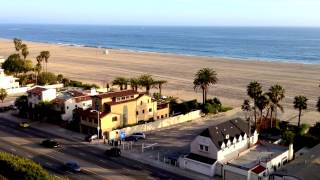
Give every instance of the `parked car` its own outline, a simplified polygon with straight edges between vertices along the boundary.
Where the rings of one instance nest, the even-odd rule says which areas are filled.
[[[71,161],[69,161],[64,164],[64,168],[69,171],[76,172],[80,172],[81,170],[81,169],[77,162]]]
[[[125,137],[124,140],[125,141],[134,141],[134,142],[138,141],[138,138],[133,136],[127,136],[129,137]]]
[[[25,128],[29,127],[30,125],[29,126],[28,122],[21,122],[19,125],[20,127]]]
[[[89,135],[85,137],[85,141],[91,142],[93,140],[99,139],[98,138],[97,134],[93,134],[95,135]]]
[[[116,157],[120,157],[121,155],[121,150],[118,148],[113,147],[113,148],[106,150],[105,153],[107,156]]]
[[[146,135],[142,132],[137,132],[135,133],[134,133],[130,136],[136,137],[138,139],[145,139],[146,137]]]
[[[47,139],[43,141],[42,141],[41,145],[42,145],[48,148],[56,148],[60,147],[60,144],[56,141],[51,139]]]
[[[139,124],[144,124],[147,123],[143,120],[139,120],[137,124],[141,125]]]

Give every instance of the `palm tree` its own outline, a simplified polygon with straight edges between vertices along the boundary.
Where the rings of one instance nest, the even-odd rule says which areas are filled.
[[[256,81],[252,81],[252,83],[251,81],[247,87],[247,93],[249,97],[253,99],[254,103],[254,111],[255,125],[256,123],[257,118],[256,114],[256,110],[257,106],[256,104],[258,97],[260,97],[262,94],[262,88],[261,84]]]
[[[250,101],[247,99],[245,99],[241,107],[242,111],[244,111],[245,115],[245,119],[249,121],[250,121],[250,117],[249,119],[248,115],[251,110]]]
[[[135,90],[136,92],[138,90],[139,84],[139,80],[136,78],[130,78],[129,82],[131,87],[131,89]]]
[[[26,44],[22,44],[21,47],[22,52],[21,53],[24,58],[25,61],[26,59],[29,54],[28,48]]]
[[[50,52],[48,51],[42,51],[41,50],[40,55],[46,64],[46,73],[47,71],[47,66],[48,60],[50,56]]]
[[[126,78],[122,77],[118,77],[116,78],[112,81],[112,85],[116,85],[119,86],[120,90],[126,89],[128,82],[128,80]]]
[[[307,108],[307,101],[308,101],[307,97],[303,96],[296,96],[294,99],[293,105],[294,103],[294,108],[299,110],[298,123],[298,127],[300,127],[301,116],[302,110],[306,110]]]
[[[166,84],[168,82],[165,80],[158,80],[154,82],[156,83],[154,84],[157,84],[159,89],[159,94],[161,98],[162,96],[162,88],[163,84]]]
[[[281,111],[282,112],[284,111],[283,106],[279,103],[284,99],[285,95],[285,90],[282,86],[278,85],[273,85],[275,86],[271,86],[268,93],[267,94],[270,100],[271,110],[271,127],[272,129],[272,114],[274,110],[275,112],[275,117],[277,120],[277,109],[279,108]]]
[[[213,69],[209,68],[202,68],[204,69],[200,69],[195,75],[195,78],[193,83],[194,85],[194,90],[201,89],[202,89],[203,99],[203,104],[205,104],[207,99],[207,92],[210,85],[213,85],[217,83],[218,81],[217,74]]]
[[[151,75],[147,74],[143,74],[145,75],[142,75],[138,78],[139,82],[139,83],[141,86],[146,88],[146,93],[149,95],[151,87],[153,87],[155,84],[155,82]]]
[[[19,52],[21,50],[22,40],[20,39],[14,38],[13,40],[16,51]]]
[[[264,94],[260,96],[256,99],[256,103],[255,103],[257,107],[260,111],[261,119],[263,118],[263,110],[268,106],[269,102],[269,100],[266,94]]]

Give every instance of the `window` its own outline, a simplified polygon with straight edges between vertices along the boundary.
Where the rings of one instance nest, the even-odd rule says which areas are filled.
[[[141,101],[140,104],[141,105],[144,103]]]
[[[134,98],[133,94],[132,96],[131,94],[131,98]]]
[[[139,115],[139,113],[140,112],[136,111],[136,115]]]
[[[148,102],[149,104],[149,100],[148,98]]]
[[[168,116],[168,114],[165,114],[166,119]]]
[[[116,117],[112,117],[112,121],[117,121],[117,117],[115,116]]]
[[[76,108],[79,106],[75,105],[75,109]]]
[[[162,116],[161,114],[161,119],[164,118],[163,114]]]
[[[145,112],[145,110],[142,110],[143,115]]]
[[[159,116],[157,116],[157,119],[159,119]]]
[[[149,108],[149,112],[152,112],[152,108]]]
[[[94,123],[97,124],[98,122],[98,120],[96,119],[94,119]]]
[[[125,97],[122,97],[122,100],[125,100]]]
[[[199,149],[200,147],[200,151],[207,152],[209,151],[209,147],[206,145],[200,144]]]
[[[66,109],[68,110],[69,108],[67,105]]]

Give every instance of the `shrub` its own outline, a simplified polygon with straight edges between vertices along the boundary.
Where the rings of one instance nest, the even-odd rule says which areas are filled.
[[[41,85],[52,84],[56,84],[57,82],[57,76],[54,74],[50,72],[43,72],[39,74],[38,79],[38,84]]]
[[[2,152],[0,152],[0,174],[9,179],[30,180],[51,180],[56,179],[48,174],[48,172],[43,169],[40,165],[28,159],[19,157],[17,156]]]

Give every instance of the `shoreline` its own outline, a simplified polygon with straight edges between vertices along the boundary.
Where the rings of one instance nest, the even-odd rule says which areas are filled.
[[[68,47],[91,48],[103,50],[123,51],[127,52],[136,53],[150,54],[161,55],[178,56],[187,57],[199,58],[214,59],[221,59],[235,61],[246,61],[261,62],[282,63],[293,64],[314,65],[320,65],[320,64],[316,63],[302,62],[300,62],[304,60],[286,59],[281,59],[261,58],[250,57],[246,58],[242,58],[223,56],[213,56],[215,55],[210,56],[191,54],[174,53],[170,52],[150,51],[131,49],[119,48],[115,48],[102,46],[98,46],[79,44],[73,43],[75,44],[69,43],[56,42],[40,41],[36,41],[24,40],[25,42],[36,43],[55,45],[62,46],[62,47],[66,46]],[[11,39],[0,37],[0,41],[4,40],[5,41],[12,41],[12,39]]]

